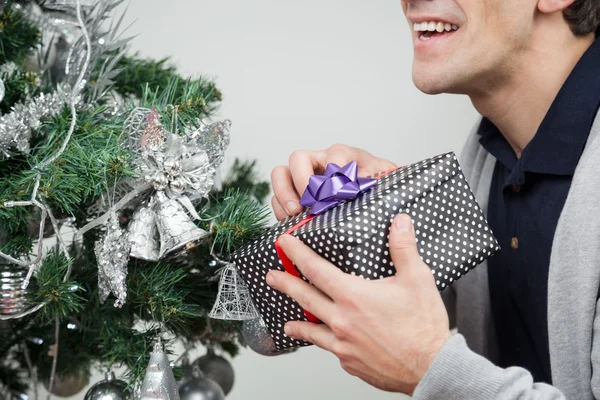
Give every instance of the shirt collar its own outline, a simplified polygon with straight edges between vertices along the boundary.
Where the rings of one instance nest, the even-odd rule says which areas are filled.
[[[572,175],[577,165],[600,105],[600,40],[596,40],[584,54],[576,65],[558,93],[534,137],[524,149],[518,162],[520,171],[527,172],[563,175]],[[484,148],[510,169],[517,163],[517,159],[509,144],[496,127],[488,119],[484,117],[478,131],[481,136],[480,141]]]

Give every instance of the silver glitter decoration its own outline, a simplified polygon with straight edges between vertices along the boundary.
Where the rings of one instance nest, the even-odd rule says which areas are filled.
[[[105,236],[100,240],[95,243],[95,252],[98,264],[98,281],[100,300],[103,303],[111,292],[116,296],[115,307],[120,307],[125,303],[126,297],[126,285],[127,267],[131,245],[124,230],[120,228],[116,214],[113,214],[107,225]]]
[[[242,334],[247,345],[254,351],[259,354],[266,356],[275,356],[285,353],[283,352],[278,352],[275,344],[264,321],[261,317],[251,320],[243,321]]]
[[[57,115],[68,101],[68,96],[63,90],[59,89],[56,92],[49,94],[42,93],[21,103],[17,103],[12,107],[11,112],[0,117],[0,161],[11,157],[15,151],[28,153],[30,149],[29,142],[33,133],[41,126],[42,120]]]
[[[150,355],[150,359],[142,385],[140,393],[140,400],[180,400],[175,379],[163,347],[160,343],[156,343],[153,350]]]
[[[6,91],[3,79],[0,76],[0,102],[2,102],[5,96]]]
[[[115,375],[112,371],[105,374],[105,379],[93,385],[85,394],[84,400],[129,400],[132,396],[130,391],[127,387],[127,383],[121,380],[116,379]]]
[[[160,239],[160,245],[159,258],[167,254],[175,251],[185,246],[189,243],[206,237],[208,233],[202,229],[198,228],[185,211],[184,207],[177,200],[166,197],[162,192],[158,192],[157,197],[157,202],[155,208],[156,222]]]
[[[131,246],[131,256],[140,259],[151,261],[157,261],[159,257],[160,246],[157,227],[155,221],[155,214],[152,208],[153,204],[149,204],[140,208],[133,214],[132,219],[128,226],[128,233]]]
[[[27,274],[27,269],[16,265],[10,264],[0,261],[0,315],[11,315],[20,313],[25,310],[28,305],[27,294],[27,289],[22,289],[22,284]]]
[[[217,298],[209,315],[212,319],[231,320],[235,320],[240,321],[256,319],[259,315],[252,301],[248,288],[238,273],[234,265],[230,263],[223,269],[218,289]]]

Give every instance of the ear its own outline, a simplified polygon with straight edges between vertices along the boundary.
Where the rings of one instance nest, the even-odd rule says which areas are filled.
[[[572,5],[575,0],[538,0],[538,10],[543,13],[548,14],[565,10],[567,8]]]

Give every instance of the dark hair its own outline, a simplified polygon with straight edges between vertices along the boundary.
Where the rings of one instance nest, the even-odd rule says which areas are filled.
[[[595,32],[600,35],[600,0],[575,0],[572,5],[565,10],[564,13],[565,18],[571,26],[571,30],[577,35],[583,35]]]

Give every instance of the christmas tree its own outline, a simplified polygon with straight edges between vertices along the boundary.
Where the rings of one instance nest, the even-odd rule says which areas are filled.
[[[219,303],[214,313],[227,312],[227,319],[253,318],[256,312],[237,288],[219,288],[219,276],[232,273],[227,258],[238,246],[260,234],[268,221],[268,212],[262,203],[269,190],[268,183],[257,180],[255,163],[237,160],[222,180],[217,173],[229,140],[229,121],[210,121],[223,97],[211,79],[181,77],[167,60],[152,61],[127,52],[128,41],[119,18],[111,18],[121,0],[16,0],[0,2],[0,399],[20,398],[39,381],[50,387],[63,380],[87,380],[92,369],[127,368],[125,379],[133,388],[140,388],[154,350],[169,355],[177,342],[190,349],[200,344],[233,356],[244,342],[241,323],[209,318],[218,293],[222,296],[233,295],[233,303]],[[183,372],[175,365],[175,376]]]

